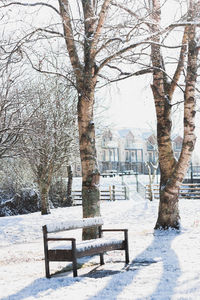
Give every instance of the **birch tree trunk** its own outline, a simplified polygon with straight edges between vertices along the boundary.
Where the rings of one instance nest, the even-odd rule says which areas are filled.
[[[151,46],[152,52],[151,56],[154,69],[153,74],[153,81],[152,88],[156,110],[157,120],[157,138],[159,155],[160,171],[161,175],[160,184],[160,199],[158,217],[155,227],[155,229],[168,229],[169,227],[179,229],[180,225],[180,220],[178,202],[179,190],[187,170],[191,157],[195,142],[194,128],[195,104],[195,89],[197,65],[197,52],[195,38],[195,25],[188,25],[185,29],[182,42],[183,45],[180,52],[179,61],[172,81],[170,82],[166,78],[164,67],[163,58],[161,53],[160,38],[159,33],[154,40],[155,44]],[[174,91],[182,70],[183,70],[186,48],[185,43],[188,42],[188,55],[187,60],[186,83],[184,98],[184,136],[181,154],[178,163],[175,159],[172,147],[171,138],[171,129],[172,125],[171,118],[171,103]],[[159,28],[161,12],[160,0],[153,0],[153,18],[155,22],[153,29],[154,32],[159,32]],[[189,20],[191,20],[194,13],[194,9],[192,1],[190,1],[189,16]]]
[[[95,59],[97,38],[101,28],[106,10],[106,6],[111,1],[105,0],[104,5],[105,10],[102,11],[99,18],[99,25],[95,26],[96,19],[94,11],[95,7],[93,7],[92,1],[81,1],[84,17],[84,46],[83,53],[84,61],[83,65],[80,61],[78,53],[73,35],[72,22],[70,18],[70,13],[68,0],[59,0],[60,11],[63,21],[63,25],[66,44],[76,80],[76,84],[78,93],[78,116],[79,138],[80,155],[82,171],[82,190],[83,212],[83,217],[86,218],[100,215],[100,208],[99,185],[100,175],[98,167],[95,143],[95,129],[93,117],[94,95],[97,77]],[[97,237],[97,230],[83,229],[83,239],[91,239]]]
[[[100,215],[100,205],[99,188],[100,174],[98,168],[96,152],[95,143],[95,130],[93,118],[93,96],[86,97],[86,95],[79,97],[78,112],[79,139],[80,147],[80,152],[82,171],[82,192],[83,214],[83,218],[98,216]],[[92,232],[92,231],[88,229],[83,231],[83,239],[95,238],[96,234],[96,231]]]

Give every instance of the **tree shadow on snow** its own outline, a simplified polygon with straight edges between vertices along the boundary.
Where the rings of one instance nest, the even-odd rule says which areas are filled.
[[[37,279],[17,292],[2,298],[0,296],[0,300],[21,300],[29,298],[27,297],[32,297],[39,298],[43,296],[48,296],[49,294],[49,299],[51,299],[51,296],[52,290],[56,290],[61,288],[63,287],[67,287],[71,286],[77,282],[79,282],[84,279],[83,275],[78,277],[73,278],[72,265],[73,264],[69,264],[61,269],[61,270],[54,272],[56,273],[51,273],[51,278],[49,279],[45,278],[47,277]],[[85,257],[83,258],[78,260],[78,271],[79,273],[81,267],[84,267],[85,263],[87,266],[87,262],[90,262],[91,258],[92,257]],[[96,263],[90,264],[95,266],[94,269],[95,269],[97,264]],[[69,277],[65,275],[69,273]]]
[[[106,299],[109,294],[109,300],[115,300],[124,291],[126,296],[126,289],[129,288],[129,295],[132,291],[133,299],[154,299],[171,299],[174,293],[175,287],[176,289],[178,279],[181,273],[177,256],[171,246],[172,242],[178,233],[172,230],[168,231],[164,231],[156,230],[154,234],[154,238],[151,244],[141,253],[127,266],[122,270],[117,273],[112,271],[104,274],[112,276],[106,286],[99,292],[87,300],[102,299]],[[154,291],[150,290],[148,295],[144,295],[143,291],[147,291],[147,287],[151,286],[151,281],[153,286],[155,285]],[[160,278],[156,286],[156,282],[157,274],[154,280],[154,275],[156,272],[160,272]],[[88,276],[98,278],[98,271],[95,273]],[[136,276],[138,276],[137,281],[141,281],[137,287]],[[103,272],[99,272],[104,278]],[[140,276],[140,271],[144,271],[142,274]],[[139,292],[138,297],[135,291]],[[151,267],[151,271],[146,268]],[[141,277],[143,276],[144,273],[146,278]],[[145,268],[147,273],[145,275]]]
[[[75,283],[75,281],[80,281],[77,276],[77,280],[73,278],[65,277],[62,278],[60,277],[55,280],[53,280],[44,278],[40,278],[35,280],[29,285],[20,290],[19,292],[15,293],[3,298],[0,298],[2,300],[11,300],[11,299],[15,300],[19,300],[26,299],[30,297],[32,297],[39,298],[43,296],[47,296],[52,293],[52,290],[56,290],[65,287],[69,286]],[[49,295],[49,299],[51,299],[51,295]]]

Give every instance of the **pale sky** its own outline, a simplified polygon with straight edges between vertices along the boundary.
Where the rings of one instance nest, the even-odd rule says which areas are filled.
[[[149,124],[153,125],[155,122],[155,111],[154,104],[150,87],[150,81],[144,76],[130,78],[113,86],[106,92],[106,98],[110,100],[108,100],[108,106],[110,103],[110,107],[107,113],[109,119],[119,127],[136,127],[149,128]]]

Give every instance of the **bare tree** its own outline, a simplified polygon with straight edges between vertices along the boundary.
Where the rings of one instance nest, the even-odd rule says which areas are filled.
[[[152,32],[157,33],[153,39],[151,46],[151,58],[153,70],[153,82],[151,86],[155,104],[157,119],[157,136],[159,156],[159,162],[161,175],[160,184],[160,201],[158,219],[155,228],[161,228],[166,229],[170,227],[179,229],[179,217],[178,200],[179,190],[187,170],[195,143],[195,136],[194,132],[195,126],[194,122],[195,110],[195,90],[197,71],[197,65],[198,49],[196,39],[196,32],[195,13],[197,10],[197,1],[188,1],[188,10],[187,17],[184,22],[175,23],[171,26],[171,30],[180,25],[182,29],[182,43],[180,48],[180,52],[176,68],[174,72],[173,76],[169,76],[165,68],[167,61],[162,53],[162,34],[160,33],[161,23],[161,2],[157,0],[150,1],[152,12],[152,24],[151,28]],[[184,118],[183,122],[184,130],[182,149],[179,159],[176,161],[172,147],[171,136],[172,121],[171,120],[172,109],[174,104],[173,98],[176,87],[180,87],[179,82],[184,71],[185,77],[185,86],[181,88],[184,99]]]
[[[19,142],[20,138],[26,127],[26,123],[30,116],[27,115],[27,118],[23,118],[21,112],[23,109],[24,105],[22,97],[23,92],[18,89],[19,76],[15,74],[11,68],[5,72],[1,71],[0,82],[0,159],[17,155],[17,143]]]
[[[55,55],[56,60],[46,62],[46,53],[42,55],[39,53],[36,40],[41,42],[47,37],[53,40],[57,37],[64,39],[66,47],[65,55],[68,54],[68,59],[66,56],[66,63],[70,62],[74,78],[70,78],[77,90],[78,96],[78,119],[80,152],[82,172],[83,217],[91,217],[100,215],[99,190],[99,184],[100,176],[97,162],[95,140],[95,131],[93,110],[95,99],[95,92],[97,87],[117,80],[121,80],[131,76],[150,72],[151,68],[142,67],[142,70],[138,71],[134,66],[139,64],[141,70],[142,63],[138,61],[143,59],[141,49],[146,46],[146,42],[151,38],[147,35],[145,40],[143,26],[138,26],[146,22],[138,5],[138,1],[123,0],[119,1],[103,0],[99,1],[95,0],[79,1],[58,0],[58,7],[46,3],[41,1],[28,3],[23,1],[5,1],[0,8],[8,8],[12,5],[22,6],[30,9],[42,7],[51,8],[53,12],[61,21],[61,26],[55,27],[55,23],[42,28],[34,28],[19,39],[12,48],[4,46],[3,50],[10,53],[9,57],[11,61],[15,55],[25,56],[30,62],[33,68],[41,72],[56,73],[68,79],[69,72],[69,68],[65,67],[66,73],[62,72],[61,63]],[[83,239],[96,237],[96,233],[89,230],[84,230]],[[126,7],[131,7],[133,12],[138,11],[138,14],[130,14]],[[136,51],[138,45],[140,49]],[[49,43],[52,49],[52,43]]]
[[[161,201],[158,221],[156,227],[179,227],[177,204],[178,191],[194,144],[193,123],[190,119],[194,113],[191,99],[194,95],[190,96],[188,101],[189,86],[195,86],[195,74],[193,79],[190,77],[196,64],[197,52],[193,51],[195,42],[194,33],[196,25],[191,23],[191,17],[179,26],[184,29],[180,55],[174,76],[168,76],[164,63],[164,58],[161,52],[161,48],[166,47],[162,41],[163,34],[167,36],[178,24],[174,24],[161,28],[160,12],[161,5],[159,0],[145,1],[137,1],[123,0],[119,1],[103,0],[86,0],[78,1],[58,0],[58,7],[41,1],[28,3],[24,1],[4,1],[0,8],[8,8],[12,5],[16,5],[31,8],[47,7],[51,9],[61,22],[57,27],[53,24],[43,27],[34,27],[23,36],[15,41],[14,45],[7,48],[7,44],[2,46],[5,57],[11,61],[26,57],[30,62],[33,68],[39,72],[56,73],[71,81],[78,93],[78,117],[79,139],[82,173],[83,217],[92,217],[100,214],[99,195],[99,184],[100,176],[96,156],[94,118],[93,111],[95,99],[95,92],[98,87],[114,81],[118,81],[134,75],[146,74],[153,71],[153,80],[152,89],[154,97],[158,122],[157,131],[161,177]],[[187,61],[185,96],[185,132],[182,152],[178,164],[175,160],[170,139],[171,131],[171,121],[172,99],[174,92]],[[47,38],[52,42],[56,37],[64,39],[66,49],[62,43],[61,51],[66,62],[63,73],[63,60],[58,60],[55,53],[53,60],[46,60],[46,53],[41,54],[41,42]],[[85,231],[83,238],[91,238],[95,236],[95,232]],[[150,44],[151,46],[151,66],[148,62]],[[69,78],[70,71],[68,67],[70,61],[73,75]],[[55,50],[54,43],[49,43],[51,50]],[[145,10],[145,3],[150,6],[150,10]],[[193,10],[193,4],[190,3],[190,15]],[[188,60],[184,59],[188,50]],[[163,211],[166,211],[166,216],[161,216]],[[177,49],[176,45],[168,48]]]
[[[23,136],[23,141],[22,150],[24,155],[28,160],[35,175],[40,192],[41,202],[41,214],[49,214],[49,207],[48,194],[54,173],[60,169],[63,164],[69,164],[75,142],[76,130],[75,122],[77,117],[73,92],[62,81],[57,78],[45,78],[32,85],[27,91],[28,111],[37,109],[31,119],[29,125],[29,130],[26,135]],[[34,92],[34,98],[30,102],[29,94]]]

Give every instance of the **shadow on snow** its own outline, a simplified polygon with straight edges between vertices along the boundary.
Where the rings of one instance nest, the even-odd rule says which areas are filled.
[[[141,270],[152,264],[156,266],[157,263],[162,263],[162,269],[159,281],[156,286],[154,290],[151,294],[146,296],[149,299],[158,299],[163,296],[167,299],[171,299],[172,296],[177,285],[178,278],[180,277],[180,268],[177,256],[171,246],[172,241],[177,235],[177,231],[170,231],[164,232],[157,229],[154,234],[154,238],[151,244],[141,253],[126,267],[122,271],[117,274],[111,272],[107,272],[107,275],[113,275],[107,285],[99,292],[94,296],[89,298],[89,300],[100,299],[107,299],[108,292],[110,289],[110,295],[109,300],[113,299],[117,299],[117,296],[125,291],[128,286],[130,286],[134,297],[137,294],[135,294],[137,283],[134,283],[134,280]],[[137,292],[140,288],[140,295],[142,295],[142,291],[145,290],[145,282],[138,288],[137,286]],[[151,281],[153,280],[153,276],[149,275],[152,274],[148,271],[149,277],[144,279]],[[91,277],[98,278],[98,271]],[[141,296],[142,298],[138,295],[137,299],[144,299],[144,296]]]
[[[70,277],[52,277],[51,279],[41,278],[34,281],[29,285],[18,292],[7,297],[1,298],[3,300],[16,299],[24,299],[31,295],[37,297],[40,293],[44,293],[45,297],[53,291],[63,287],[68,287],[88,277],[90,278],[97,279],[110,276],[111,278],[105,287],[95,295],[87,299],[89,300],[100,299],[107,299],[109,292],[109,300],[116,299],[118,295],[122,293],[129,287],[134,296],[136,296],[135,291],[137,284],[133,282],[136,276],[140,274],[140,271],[151,265],[156,266],[157,263],[162,263],[162,269],[160,278],[153,292],[149,295],[147,295],[148,299],[156,299],[165,295],[165,299],[171,299],[174,293],[174,289],[176,288],[178,279],[180,276],[180,268],[177,256],[171,246],[172,241],[177,235],[177,231],[167,231],[165,232],[156,230],[154,234],[154,238],[152,242],[145,250],[132,260],[130,264],[119,271],[113,270],[98,270],[98,266],[88,273],[76,278]],[[146,271],[148,276],[139,288],[137,286],[137,292],[140,288],[140,295],[142,295],[142,291],[145,290],[145,284],[146,280],[152,281],[153,276],[149,276],[150,272]],[[143,295],[142,298],[138,295],[137,299],[144,299]]]

